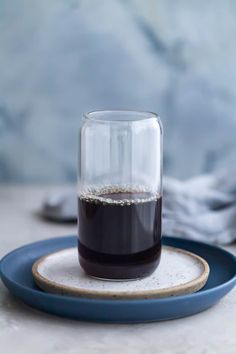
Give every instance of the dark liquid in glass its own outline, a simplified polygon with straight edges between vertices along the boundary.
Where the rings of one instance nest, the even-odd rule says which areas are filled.
[[[141,278],[147,276],[153,272],[159,263],[161,251],[161,218],[162,198],[147,192],[121,191],[109,191],[105,194],[91,195],[82,195],[79,199],[79,260],[82,267],[87,274],[96,277],[110,279],[130,279]]]

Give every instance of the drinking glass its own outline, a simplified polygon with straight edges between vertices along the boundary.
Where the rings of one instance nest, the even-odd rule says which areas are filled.
[[[158,265],[161,253],[161,220],[162,198],[162,125],[157,114],[149,112],[121,110],[113,111],[96,111],[84,114],[80,135],[79,171],[78,182],[78,239],[79,261],[82,268],[88,275],[102,279],[123,280],[142,278],[152,273]]]

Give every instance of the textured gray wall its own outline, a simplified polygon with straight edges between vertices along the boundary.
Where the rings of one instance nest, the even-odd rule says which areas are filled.
[[[73,181],[76,177],[76,162],[78,131],[82,112],[96,109],[113,108],[130,108],[156,111],[161,115],[165,131],[165,173],[182,178],[199,173],[233,165],[236,161],[236,41],[236,4],[234,0],[223,1],[185,0],[180,1],[163,0],[143,2],[139,1],[92,0],[74,1],[65,0],[57,1],[5,1],[0,4],[0,181]]]

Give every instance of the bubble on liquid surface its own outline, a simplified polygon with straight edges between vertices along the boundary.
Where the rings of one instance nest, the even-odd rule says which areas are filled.
[[[105,204],[127,205],[143,203],[154,201],[161,198],[160,193],[155,193],[146,187],[140,185],[132,186],[127,185],[123,186],[116,185],[114,186],[105,186],[98,188],[91,187],[86,189],[85,191],[80,194],[79,198],[83,201],[90,203]]]

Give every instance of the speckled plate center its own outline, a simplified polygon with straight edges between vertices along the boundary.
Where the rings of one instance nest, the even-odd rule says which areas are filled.
[[[184,250],[165,246],[163,247],[161,261],[159,266],[153,274],[143,279],[132,281],[125,281],[115,282],[111,281],[94,279],[86,275],[80,266],[78,260],[78,253],[76,248],[65,249],[55,253],[53,253],[41,258],[35,262],[32,269],[34,278],[39,287],[48,292],[84,297],[101,298],[158,298],[168,296],[173,296],[192,293],[197,291],[205,285],[209,274],[209,267],[206,261],[194,254]]]

